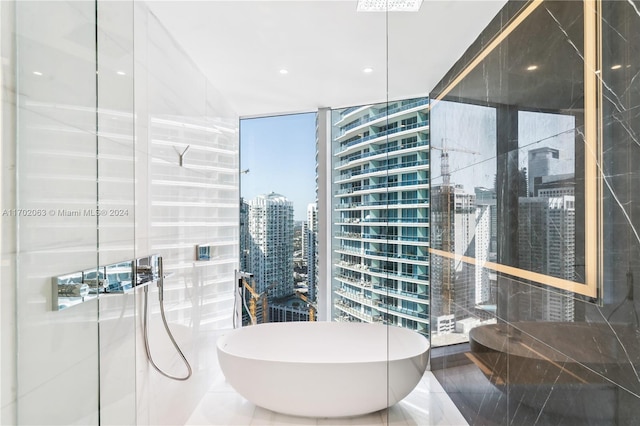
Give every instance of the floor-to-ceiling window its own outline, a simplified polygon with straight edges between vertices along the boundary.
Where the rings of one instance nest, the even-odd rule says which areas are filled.
[[[247,275],[243,287],[242,301],[243,325],[254,323],[300,321],[314,321],[317,317],[316,248],[317,222],[315,162],[316,138],[316,113],[308,113],[258,118],[247,118],[240,121],[241,142],[240,257],[241,271]]]

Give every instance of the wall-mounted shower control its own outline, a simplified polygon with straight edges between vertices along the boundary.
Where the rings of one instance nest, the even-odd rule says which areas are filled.
[[[52,278],[52,310],[62,310],[96,298],[103,294],[121,294],[130,291],[136,287],[159,281],[161,266],[160,268],[161,257],[157,255],[153,255],[131,260],[124,261],[96,268],[61,275]]]

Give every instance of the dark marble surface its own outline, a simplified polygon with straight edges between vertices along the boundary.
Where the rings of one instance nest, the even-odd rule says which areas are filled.
[[[585,248],[588,235],[585,181],[585,161],[596,161],[598,201],[600,275],[596,297],[586,297],[539,282],[500,273],[481,283],[482,272],[458,267],[445,272],[436,270],[441,264],[433,254],[432,277],[452,277],[453,285],[432,284],[432,299],[445,297],[433,289],[460,288],[477,292],[445,303],[433,302],[432,328],[437,336],[436,317],[449,314],[440,307],[453,304],[459,335],[468,330],[471,319],[495,322],[472,331],[469,352],[445,354],[433,364],[434,373],[470,424],[479,425],[628,425],[638,424],[640,413],[640,307],[635,297],[640,291],[636,277],[640,272],[640,27],[640,1],[596,1],[602,27],[597,68],[585,63],[584,15],[591,12],[582,1],[545,1],[454,87],[431,110],[431,136],[434,144],[449,143],[450,182],[460,186],[455,191],[472,195],[478,186],[493,191],[491,232],[463,224],[475,218],[453,215],[455,230],[435,221],[432,248],[446,249],[437,236],[449,231],[456,246],[449,250],[457,255],[484,256],[473,268],[481,268],[485,260],[578,283],[585,283]],[[529,2],[511,1],[429,95],[433,101]],[[561,177],[568,183],[570,206],[558,209],[559,196],[551,195],[535,198],[527,178],[534,173],[530,154],[537,148],[557,149],[560,154],[548,161],[549,168],[537,176],[549,181]],[[585,75],[595,74],[600,94],[597,98],[599,153],[585,145]],[[444,185],[440,162],[432,161],[432,186]],[[478,241],[490,236],[488,246],[481,248]]]

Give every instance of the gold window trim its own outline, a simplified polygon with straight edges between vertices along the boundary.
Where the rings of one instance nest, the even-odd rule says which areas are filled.
[[[585,209],[585,283],[580,283],[493,262],[485,262],[480,266],[501,273],[590,297],[597,298],[603,293],[599,290],[602,284],[602,245],[603,237],[601,196],[602,192],[602,181],[599,177],[598,172],[602,156],[602,115],[599,110],[602,95],[601,66],[601,22],[598,18],[602,0],[583,0],[584,12],[584,127],[585,153],[584,157]],[[432,102],[432,107],[440,101],[498,46],[532,13],[546,0],[533,0],[526,6],[504,28],[442,91]],[[430,254],[474,265],[478,263],[476,259],[430,248]]]

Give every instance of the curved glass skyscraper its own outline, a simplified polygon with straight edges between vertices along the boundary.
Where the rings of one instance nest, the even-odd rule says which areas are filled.
[[[384,322],[414,330],[429,335],[429,259],[428,255],[429,237],[429,139],[428,98],[420,98],[338,110],[333,113],[333,256],[333,318],[339,321]]]

